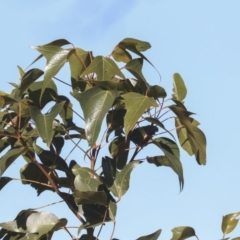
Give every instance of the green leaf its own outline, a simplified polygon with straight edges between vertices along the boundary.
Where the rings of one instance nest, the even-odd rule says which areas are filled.
[[[56,75],[66,62],[69,55],[71,53],[70,50],[62,49],[54,55],[52,57],[48,62],[44,70],[44,80],[42,89],[40,97],[40,100],[46,88],[48,87],[49,83],[55,75]]]
[[[56,104],[54,105],[50,112],[46,114],[42,114],[40,110],[36,107],[29,106],[30,114],[32,118],[36,125],[36,127],[41,138],[46,142],[47,146],[50,146],[53,136],[53,122],[56,117],[60,112],[62,109],[65,102],[60,102],[62,103]]]
[[[119,62],[123,62],[125,63],[129,62],[132,58],[129,52],[124,49],[125,48],[121,48],[118,46],[116,46],[113,51],[112,53],[112,57],[113,57],[115,61]]]
[[[0,152],[1,152],[5,149],[10,145],[10,139],[7,137],[0,139]]]
[[[79,77],[83,72],[89,65],[91,62],[91,53],[84,50],[76,47],[73,53],[69,58],[69,62],[71,74],[72,89],[76,91],[79,86],[82,92],[84,91],[86,86],[86,82],[82,81],[78,81],[79,79]]]
[[[133,52],[145,60],[151,65],[152,65],[158,73],[160,75],[156,68],[154,66],[154,65],[140,52],[145,51],[151,47],[150,43],[143,41],[131,38],[124,38],[118,45],[118,47],[129,50]]]
[[[151,107],[156,107],[158,106],[154,99],[146,96],[140,95],[142,94],[135,93],[131,92],[133,93],[127,93],[122,95],[121,97],[124,98],[126,106],[126,109],[127,111],[124,118],[124,128],[126,136],[126,138],[129,132],[134,126],[138,120],[144,113],[147,110]]]
[[[138,59],[134,59],[130,61],[126,64],[124,68],[126,69],[134,76],[145,85],[147,91],[148,89],[149,91],[149,85],[146,80],[142,73],[143,59],[141,58],[136,58]]]
[[[160,229],[155,232],[149,235],[143,236],[138,238],[137,240],[157,240],[160,235],[162,230]]]
[[[31,48],[35,49],[41,52],[41,50],[43,51],[42,54],[39,55],[28,67],[29,67],[44,56],[47,60],[48,61],[51,56],[56,52],[60,50],[58,49],[62,46],[66,45],[71,44],[70,42],[64,39],[57,39],[59,40],[55,40],[47,44],[40,46],[31,46]],[[54,52],[54,47],[56,47],[55,50]],[[45,52],[44,50],[44,46],[45,48]],[[47,48],[45,47],[49,47],[50,48]],[[51,51],[48,51],[49,50]]]
[[[111,201],[109,203],[109,216],[112,221],[114,221],[116,216],[117,210],[117,204],[115,202]]]
[[[10,104],[12,104],[18,101],[16,101],[16,100],[11,97],[11,95],[9,95],[9,94],[2,91],[0,91],[0,108],[3,108]]]
[[[114,101],[118,95],[118,92],[114,90],[110,91],[105,91],[98,87],[95,87],[88,90],[83,93],[72,93],[73,96],[79,101],[84,114],[85,124],[86,124],[85,128],[87,140],[89,144],[91,147],[95,144],[98,137],[103,119],[104,118],[106,114],[112,106]]]
[[[106,80],[110,80],[116,75],[122,78],[125,78],[123,74],[120,70],[116,64],[112,59],[106,57],[100,56],[96,56],[91,63],[85,70],[81,75],[81,77],[83,77],[91,73],[96,73],[97,75],[97,80],[99,81]]]
[[[171,239],[172,240],[184,240],[191,237],[196,236],[195,231],[192,227],[184,226],[180,227],[176,227],[172,229],[173,235]]]
[[[148,90],[147,94],[149,97],[153,97],[154,99],[161,98],[165,98],[167,95],[164,88],[161,87],[157,85],[153,85],[155,86],[150,86],[149,91]]]
[[[194,135],[192,128],[192,118],[188,117],[194,113],[187,111],[184,105],[177,101],[177,104],[180,104],[178,105],[175,105],[169,106],[169,109],[173,111],[179,119],[179,120],[183,126],[184,125],[189,134]]]
[[[188,139],[188,135],[187,131],[185,127],[181,127],[181,128],[179,127],[183,125],[181,123],[179,119],[180,118],[175,118],[175,124],[178,138],[182,148],[191,156],[193,155],[193,151],[191,145],[191,144]]]
[[[237,238],[233,238],[232,240],[240,240],[240,237],[235,237]]]
[[[15,95],[15,99],[20,98],[21,98],[21,96],[28,87],[35,81],[45,73],[42,70],[35,68],[36,69],[32,69],[27,72],[26,72],[22,78],[20,85],[17,90]]]
[[[28,210],[24,211],[23,211],[17,216],[16,220],[8,222],[0,223],[0,226],[5,229],[11,231],[15,232],[28,233],[38,234],[38,238],[45,234],[49,232],[54,228],[57,223],[58,225],[58,219],[53,213],[47,212],[36,212]]]
[[[160,148],[168,159],[169,161],[169,165],[178,176],[179,177],[180,191],[182,191],[184,184],[183,170],[182,165],[180,161],[180,152],[176,143],[170,139],[162,137],[163,138],[159,138],[153,139],[153,143]]]
[[[25,75],[25,71],[19,66],[17,66],[17,67],[19,71],[19,78],[21,81],[24,75]]]
[[[133,161],[126,165],[124,167],[121,172],[117,172],[116,177],[114,183],[111,188],[109,188],[114,195],[120,199],[126,193],[129,188],[130,175],[133,169],[141,163],[141,161],[136,161],[138,160],[134,161]]]
[[[74,175],[77,176],[79,175],[80,178],[83,179],[87,180],[92,179],[91,176],[95,176],[98,180],[99,179],[99,175],[94,171],[91,169],[86,167],[82,167],[77,164],[73,159],[70,163],[70,168],[71,168]]]
[[[183,101],[187,94],[187,90],[184,82],[182,78],[179,73],[175,73],[173,76],[173,92],[172,96],[174,100]]]
[[[194,154],[199,165],[206,165],[206,138],[203,132],[198,128],[194,126],[192,128],[194,134],[193,136],[189,134],[188,133],[188,138],[192,148],[192,150]]]
[[[223,216],[222,223],[222,231],[224,235],[229,233],[233,231],[237,225],[239,220],[238,218],[240,214],[240,212],[236,212],[238,213],[232,213],[225,216]]]
[[[6,170],[20,155],[24,154],[27,150],[27,148],[25,147],[21,147],[17,148],[13,148],[11,149],[3,155],[0,159],[0,176],[2,176],[2,175]]]
[[[158,167],[160,166],[164,166],[171,167],[171,165],[169,159],[165,156],[155,156],[153,157],[147,157],[147,159],[148,163],[153,164],[154,164]]]
[[[199,122],[192,118],[190,118],[191,123],[192,125],[191,129],[191,133],[190,135],[186,129],[187,128],[182,127],[180,128],[182,125],[179,119],[177,117],[175,120],[175,125],[177,129],[177,133],[179,140],[180,143],[183,149],[188,152],[189,156],[194,154],[197,161],[199,165],[205,165],[206,163],[206,138],[203,132],[198,128]]]
[[[90,191],[94,192],[98,191],[99,185],[103,184],[102,183],[96,179],[92,178],[85,179],[81,177],[85,175],[79,176],[81,175],[77,175],[74,180],[74,185],[76,189],[77,190],[81,192],[85,192]]]
[[[137,52],[142,52],[147,50],[152,47],[151,46],[150,43],[136,39],[132,38],[126,38],[122,40],[118,45],[120,47],[126,49],[128,49],[136,53]]]

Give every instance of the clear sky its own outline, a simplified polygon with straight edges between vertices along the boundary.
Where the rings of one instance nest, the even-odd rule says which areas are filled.
[[[240,73],[239,69],[240,57],[240,0],[234,0],[200,0],[147,0],[123,1],[111,0],[83,1],[71,0],[11,1],[0,1],[1,57],[0,71],[1,75],[1,90],[10,91],[11,87],[7,82],[18,82],[17,64],[25,68],[39,55],[28,46],[44,44],[56,39],[63,38],[86,50],[93,50],[94,54],[108,55],[117,43],[125,37],[131,37],[151,42],[152,47],[146,54],[160,72],[162,77],[161,83],[155,70],[145,64],[144,73],[151,84],[161,84],[171,96],[173,74],[178,71],[182,76],[188,89],[188,94],[185,102],[188,109],[198,114],[194,117],[202,123],[200,127],[207,135],[207,166],[198,166],[194,158],[182,152],[181,159],[184,168],[185,184],[184,190],[180,194],[177,176],[168,168],[157,168],[152,165],[142,164],[135,169],[131,177],[131,187],[118,205],[117,226],[114,236],[122,240],[132,240],[162,228],[161,240],[171,239],[171,228],[178,226],[193,226],[200,240],[216,240],[222,238],[221,227],[222,216],[234,212],[240,211],[240,181],[239,172],[240,166],[239,149],[239,117],[237,100],[240,89]],[[59,200],[51,193],[44,193],[37,199],[35,189],[21,185],[19,181],[9,183],[0,193],[0,222],[13,220],[18,212],[29,207],[36,207]],[[70,218],[68,226],[77,226],[74,216],[65,208],[64,203],[44,210],[53,212],[60,218],[66,216]],[[19,168],[25,163],[18,159],[6,172],[6,176],[19,177]],[[103,230],[101,240],[110,239],[111,222]],[[240,236],[240,225],[229,236],[235,237]],[[67,235],[62,231],[54,239],[68,239]],[[67,73],[63,72],[62,78],[68,79]],[[4,203],[11,207],[5,208]],[[146,151],[145,156],[150,155]]]

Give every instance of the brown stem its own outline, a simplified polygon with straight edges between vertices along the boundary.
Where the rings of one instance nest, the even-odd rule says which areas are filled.
[[[133,155],[130,161],[130,162],[134,161],[134,159],[140,151],[142,149],[139,147],[138,146],[135,150]]]
[[[107,215],[108,209],[108,207],[106,207],[106,210],[103,218],[102,223],[97,236],[95,240],[98,240],[98,238],[100,234],[105,221]]]

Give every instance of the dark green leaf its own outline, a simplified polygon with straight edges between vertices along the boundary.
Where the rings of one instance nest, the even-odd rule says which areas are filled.
[[[114,195],[120,199],[127,191],[129,187],[130,175],[133,169],[141,163],[141,161],[133,161],[126,165],[125,165],[121,172],[117,172],[116,177],[114,183],[111,188],[109,188]]]
[[[45,90],[42,96],[41,100],[40,101],[41,90],[43,85],[43,81],[38,81],[40,82],[35,82],[32,84],[30,86],[28,90],[29,99],[31,100],[29,105],[33,105],[38,108],[41,109],[48,103],[51,101],[55,101],[57,98],[58,97],[57,92],[57,88],[54,82],[52,81],[51,80],[48,86]]]
[[[174,236],[170,239],[173,240],[184,240],[191,237],[196,236],[195,234],[195,230],[191,227],[185,226],[181,227],[176,227],[172,229],[173,235]]]
[[[130,140],[136,144],[136,145],[140,146],[144,145],[148,143],[151,138],[152,140],[152,136],[155,135],[158,130],[159,129],[155,126],[151,125],[146,125],[148,126],[139,127],[134,129],[129,135],[129,140]]]
[[[36,107],[29,106],[30,114],[36,125],[36,127],[41,138],[46,142],[47,146],[50,146],[53,136],[53,122],[57,115],[59,114],[63,107],[64,103],[65,102],[60,102],[62,103],[56,104],[54,105],[50,112],[46,114],[42,114],[40,110]]]
[[[175,73],[173,76],[173,92],[172,96],[174,100],[183,101],[187,94],[187,90],[184,82],[182,78],[179,73]]]
[[[157,85],[153,85],[155,86],[150,86],[149,91],[148,90],[147,94],[149,97],[153,97],[154,99],[161,98],[165,98],[167,95],[164,88],[161,87]]]
[[[123,74],[120,70],[116,64],[112,59],[106,57],[100,56],[96,56],[91,63],[85,70],[81,75],[81,77],[83,77],[91,73],[96,73],[98,81],[106,80],[110,80],[116,75],[122,78],[125,78]]]
[[[74,195],[75,201],[77,205],[88,204],[95,204],[102,205],[106,206],[107,204],[107,196],[106,192],[102,191],[83,191],[79,191],[75,190],[74,193]]]
[[[180,106],[176,105],[169,106],[169,108],[175,113],[182,125],[184,125],[189,134],[194,135],[193,133],[192,126],[191,121],[192,123],[192,118],[188,117],[194,113],[187,111],[185,107],[183,106],[185,105]]]
[[[239,220],[238,218],[240,214],[240,212],[235,213],[229,214],[223,217],[222,224],[222,231],[224,235],[229,233],[233,231],[237,225]]]
[[[3,187],[9,183],[12,179],[13,178],[7,177],[1,177],[0,180],[0,189],[1,191]]]
[[[133,52],[145,60],[156,69],[152,63],[140,52],[145,51],[151,47],[150,43],[131,38],[126,38],[122,40],[118,45],[120,48],[129,50]]]
[[[74,126],[76,125],[72,122],[73,116],[73,110],[72,108],[73,106],[69,99],[65,96],[60,96],[59,94],[58,99],[58,100],[63,101],[65,101],[65,103],[60,113],[59,114],[63,120],[63,121],[67,128]],[[72,126],[69,125],[73,124],[72,125]]]
[[[25,90],[27,90],[29,86],[41,76],[45,73],[42,70],[35,68],[36,69],[32,69],[27,72],[26,72],[22,78],[20,86],[18,87],[18,91],[16,92],[15,99],[19,98],[23,94]]]
[[[180,161],[180,153],[178,147],[178,146],[175,142],[170,139],[162,137],[163,138],[159,138],[153,139],[153,143],[160,148],[168,159],[169,161],[169,165],[178,176],[179,177],[180,191],[183,189],[184,183],[183,170],[182,165]]]
[[[43,164],[48,167],[50,168],[59,170],[64,172],[68,175],[69,174],[71,174],[71,172],[68,167],[67,163],[58,155],[50,151],[45,150],[40,147],[36,144],[34,142],[33,146],[34,150]]]
[[[84,91],[86,86],[86,82],[82,81],[78,81],[79,79],[79,77],[83,72],[89,65],[91,62],[91,53],[79,48],[75,48],[75,49],[74,53],[70,56],[69,60],[71,75],[72,89],[75,90],[77,90],[78,86],[82,92]]]
[[[130,142],[125,140],[125,137],[120,135],[120,136],[117,137],[113,139],[113,140],[109,145],[109,151],[111,155],[116,161],[116,167],[121,170],[126,165],[128,157]]]
[[[83,93],[72,93],[73,96],[79,101],[84,114],[84,116],[86,127],[85,126],[86,135],[89,145],[92,146],[95,144],[98,137],[103,119],[104,118],[106,114],[112,106],[114,101],[118,95],[118,92],[114,90],[110,91],[105,91],[98,87],[95,87],[88,90]]]
[[[104,182],[107,187],[111,187],[113,183],[116,176],[116,160],[108,157],[107,156],[102,158],[102,168],[104,176]]]
[[[20,173],[23,185],[24,184],[28,184],[37,190],[37,194],[40,195],[43,191],[47,190],[54,191],[54,190],[50,184],[49,186],[49,181],[48,179],[42,172],[35,163],[29,163],[25,165],[20,169]],[[56,180],[56,173],[45,166],[43,164],[42,167],[49,175],[55,182]]]
[[[160,235],[162,230],[160,229],[155,232],[149,235],[140,237],[136,240],[158,240],[158,238]]]
[[[163,129],[172,136],[172,137],[175,141],[175,138],[171,132],[167,130],[162,122],[161,122],[156,118],[146,117],[145,120],[147,120],[147,121],[155,124]]]
[[[63,137],[59,134],[58,134],[54,136],[52,140],[52,143],[54,146],[57,154],[60,154],[65,142]]]
[[[85,204],[83,205],[82,206],[83,214],[86,220],[86,223],[80,226],[79,230],[78,228],[78,232],[79,234],[82,229],[86,229],[91,227],[95,227],[101,225],[103,222],[107,209],[106,207],[102,205],[92,204]],[[110,219],[106,219],[104,220],[108,220]]]
[[[133,93],[127,93],[122,95],[125,101],[127,113],[125,114],[124,121],[124,128],[126,136],[127,136],[129,132],[134,126],[138,120],[143,114],[143,113],[151,107],[156,107],[158,106],[154,99],[146,96],[140,95],[142,94],[135,93],[131,92]]]
[[[66,220],[68,219],[62,218],[60,219],[59,219],[57,223],[55,225],[51,230],[52,231],[56,231],[60,229],[62,229],[62,227],[66,226],[68,221]]]

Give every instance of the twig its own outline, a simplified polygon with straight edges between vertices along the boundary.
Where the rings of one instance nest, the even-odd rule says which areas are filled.
[[[113,230],[111,235],[110,240],[112,240],[115,230],[116,221],[114,221],[113,224]]]

